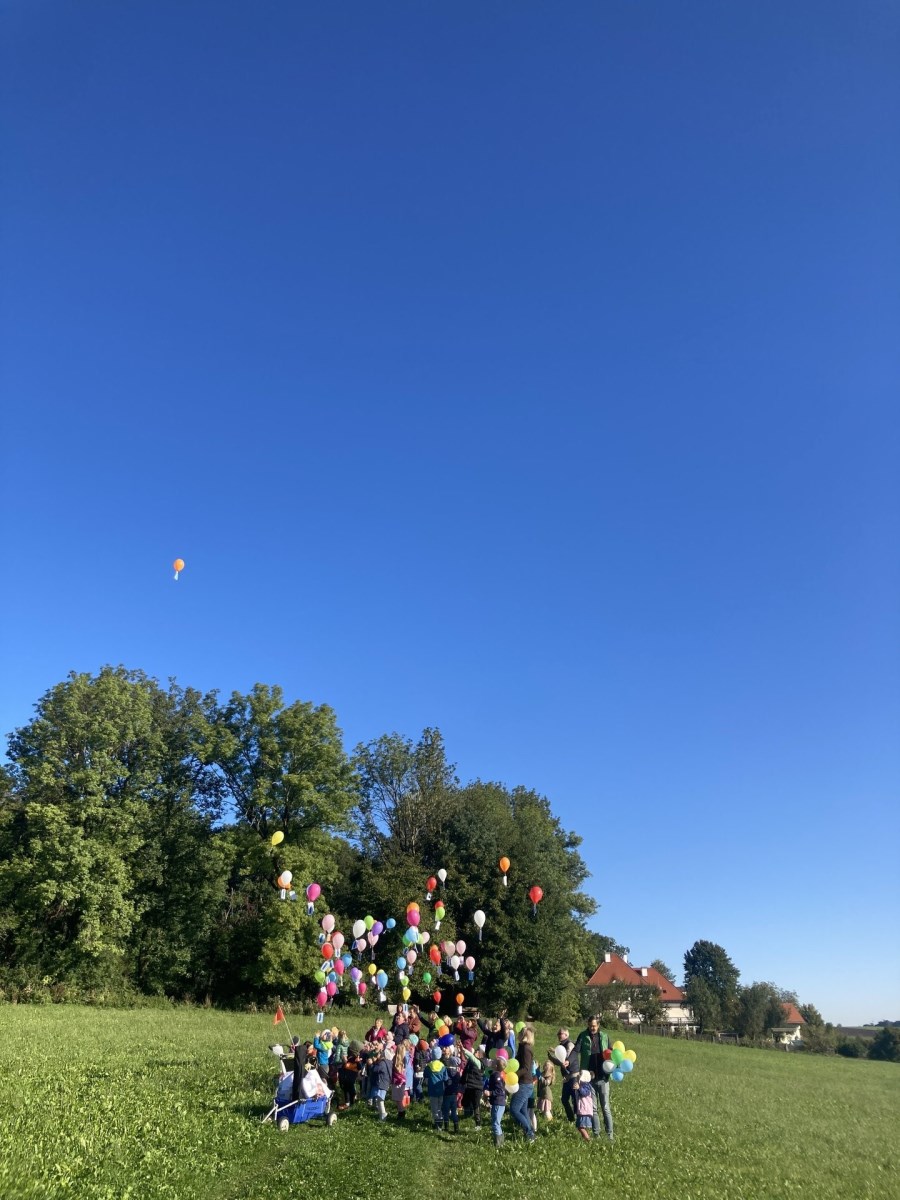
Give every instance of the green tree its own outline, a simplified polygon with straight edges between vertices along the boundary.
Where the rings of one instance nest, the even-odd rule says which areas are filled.
[[[896,1063],[900,1062],[900,1029],[896,1026],[884,1026],[870,1043],[867,1056],[869,1059]]]
[[[697,940],[686,953],[684,959],[685,985],[696,1016],[698,1002],[709,1018],[716,1017],[710,1028],[723,1028],[734,1020],[737,1009],[737,988],[739,972],[722,946],[705,940]],[[718,1012],[709,1005],[709,995],[695,984],[695,980],[701,980],[707,985],[708,991],[716,1000]],[[700,1020],[701,1025],[706,1027],[706,1023]]]
[[[657,971],[664,978],[670,982],[674,982],[674,974],[664,961],[659,959],[654,959],[651,964],[651,968]]]
[[[632,989],[630,999],[632,1012],[638,1017],[642,1024],[653,1025],[659,1025],[664,1022],[665,1010],[660,989],[654,986],[640,986]]]
[[[722,1005],[717,993],[707,979],[698,974],[688,979],[685,989],[685,995],[692,1012],[694,1020],[702,1032],[707,1032],[721,1030],[724,1026]]]
[[[801,1014],[808,1025],[824,1025],[824,1020],[821,1014],[814,1004],[803,1004],[798,1006],[798,1010]]]
[[[0,907],[13,915],[4,922],[5,968],[23,978],[69,981],[82,987],[110,987],[130,983],[138,960],[147,971],[141,983],[162,987],[185,983],[198,938],[209,923],[204,853],[210,842],[210,822],[216,813],[217,785],[195,755],[190,725],[200,706],[199,696],[172,688],[167,692],[141,672],[105,666],[96,677],[75,673],[41,697],[33,720],[10,737],[12,796],[7,798],[3,834],[6,845],[0,872]],[[179,878],[186,857],[196,870],[184,879]]]
[[[604,960],[607,953],[616,955],[627,960],[630,949],[609,936],[590,930],[587,935],[590,965],[588,975],[592,974]]]
[[[385,735],[357,747],[353,761],[360,783],[360,797],[357,815],[361,838],[368,848],[369,858],[408,859],[421,862],[435,829],[440,823],[449,796],[458,784],[454,768],[447,760],[440,730],[426,728],[417,743],[396,733]]]
[[[340,840],[337,835],[352,830],[352,809],[358,799],[357,781],[345,751],[332,708],[298,701],[286,706],[281,688],[257,684],[247,695],[234,692],[225,704],[207,702],[204,760],[220,774],[226,808],[236,819],[217,838],[219,852],[227,864],[225,904],[217,922],[208,970],[214,992],[225,1000],[312,992],[312,975],[320,961],[316,938],[317,928],[307,919],[304,903],[282,903],[276,881],[282,871],[291,870],[298,890],[314,880],[326,889],[336,878]],[[278,847],[270,845],[276,830],[286,836]]]
[[[741,1036],[754,1039],[762,1038],[784,1022],[784,1012],[780,992],[771,982],[755,982],[739,989],[734,1021],[735,1029]]]

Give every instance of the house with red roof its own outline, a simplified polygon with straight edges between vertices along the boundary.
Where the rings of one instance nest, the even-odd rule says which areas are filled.
[[[772,1033],[777,1043],[788,1048],[795,1046],[802,1042],[802,1027],[807,1023],[795,1004],[786,1002],[782,1004],[784,1015],[783,1023],[779,1026],[773,1027]]]
[[[629,988],[650,987],[657,989],[665,1011],[664,1023],[673,1029],[693,1030],[697,1027],[683,991],[652,967],[635,967],[628,963],[627,955],[621,956],[611,953],[605,953],[604,958],[587,982],[586,987],[597,987],[617,983],[622,984]],[[623,1024],[638,1025],[640,1020],[634,1012],[631,1001],[626,997],[622,1001],[616,1016]]]

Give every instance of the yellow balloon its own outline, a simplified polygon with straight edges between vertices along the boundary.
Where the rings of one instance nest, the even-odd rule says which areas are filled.
[[[411,995],[411,990],[407,987],[402,988],[402,995],[404,1002],[408,1001]]]
[[[618,1040],[613,1043],[611,1048],[614,1050],[624,1051],[625,1049],[624,1043],[620,1040]]]
[[[279,845],[284,839],[284,832],[278,831],[272,835],[271,840],[271,845],[274,847]]]
[[[518,1077],[516,1073],[512,1071],[506,1071],[503,1075],[504,1082],[509,1086],[512,1086],[518,1083]]]
[[[625,1058],[632,1062],[632,1063],[636,1062],[637,1056],[635,1051],[631,1050],[625,1050]]]
[[[440,1060],[433,1060],[429,1065],[432,1072],[436,1073],[440,1071],[443,1065]]]
[[[377,972],[377,968],[374,963],[370,963],[367,969],[370,976],[374,976]]]

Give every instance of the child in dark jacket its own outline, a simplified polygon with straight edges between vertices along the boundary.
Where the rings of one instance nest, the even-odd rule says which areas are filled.
[[[486,1086],[491,1107],[491,1123],[494,1145],[499,1147],[503,1142],[503,1136],[501,1122],[505,1110],[507,1095],[503,1074],[503,1064],[498,1059],[495,1063]]]
[[[467,1052],[462,1074],[462,1095],[463,1115],[473,1115],[477,1129],[481,1127],[481,1103],[484,1087],[483,1057],[480,1051],[476,1053]]]
[[[386,1121],[387,1117],[385,1102],[386,1097],[391,1085],[391,1066],[387,1058],[382,1053],[374,1061],[370,1068],[370,1094],[375,1103],[380,1122]]]

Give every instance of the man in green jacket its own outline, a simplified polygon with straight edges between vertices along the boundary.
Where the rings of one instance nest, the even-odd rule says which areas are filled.
[[[588,1023],[588,1027],[578,1035],[572,1055],[578,1057],[581,1070],[589,1070],[593,1076],[592,1085],[595,1091],[597,1101],[593,1118],[593,1130],[595,1137],[600,1135],[599,1109],[603,1112],[605,1128],[609,1140],[613,1142],[613,1122],[609,1100],[609,1077],[603,1070],[603,1052],[609,1049],[609,1037],[599,1029],[599,1020],[593,1016]]]

